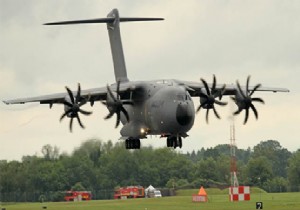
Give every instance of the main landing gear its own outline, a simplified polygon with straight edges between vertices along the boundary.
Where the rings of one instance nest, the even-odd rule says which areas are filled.
[[[140,139],[133,138],[129,138],[125,140],[125,145],[126,149],[140,149],[141,144],[140,143]]]
[[[181,136],[171,136],[167,137],[167,147],[174,147],[175,150],[177,147],[182,148],[182,140]]]

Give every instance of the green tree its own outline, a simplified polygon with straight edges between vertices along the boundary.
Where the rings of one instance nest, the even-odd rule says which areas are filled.
[[[286,192],[287,190],[288,183],[286,179],[282,177],[276,177],[274,178],[269,180],[265,183],[264,188],[265,189],[269,192]]]
[[[59,158],[59,150],[57,146],[52,146],[49,144],[43,146],[41,152],[42,150],[42,154],[43,154],[45,159],[48,160],[54,160]]]
[[[75,149],[73,153],[73,156],[77,156],[84,157],[84,156],[88,158],[93,162],[94,166],[99,166],[99,159],[103,151],[103,146],[102,141],[95,139],[90,139],[92,140],[88,140],[82,143],[80,147]]]
[[[247,165],[246,174],[248,178],[247,184],[261,187],[268,181],[273,178],[272,165],[271,167],[270,161],[265,157],[261,156],[259,157],[250,159]]]
[[[200,160],[196,165],[196,170],[194,175],[194,179],[198,179],[213,180],[215,181],[218,180],[218,176],[216,172],[217,172],[217,164],[215,160],[211,157],[208,158],[204,160]]]
[[[71,190],[76,191],[85,191],[86,189],[82,184],[81,182],[78,182],[74,184],[71,188]]]
[[[266,157],[270,162],[274,176],[285,177],[286,179],[287,175],[286,170],[288,164],[288,160],[291,155],[291,154],[287,149],[283,148],[282,147],[278,141],[273,140],[269,140],[267,141],[263,141],[254,147],[252,157]]]
[[[299,180],[300,174],[300,150],[298,150],[292,155],[288,161],[288,179],[289,183],[291,186],[293,191],[299,189],[300,183],[300,178]]]

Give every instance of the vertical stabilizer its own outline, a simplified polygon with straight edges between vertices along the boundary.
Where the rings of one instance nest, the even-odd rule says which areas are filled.
[[[125,61],[122,44],[121,40],[120,29],[119,25],[120,21],[119,13],[117,9],[113,9],[107,16],[109,18],[114,18],[114,21],[112,22],[107,23],[107,27],[109,35],[111,50],[113,61],[115,77],[116,81],[128,81],[126,68]]]

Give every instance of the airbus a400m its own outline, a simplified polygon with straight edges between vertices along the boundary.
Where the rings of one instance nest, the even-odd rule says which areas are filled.
[[[250,109],[258,119],[258,113],[253,103],[255,102],[264,103],[263,99],[253,96],[256,91],[289,92],[284,88],[265,88],[258,84],[254,86],[249,86],[250,76],[247,79],[246,86],[241,86],[237,81],[235,85],[217,84],[215,75],[210,85],[203,79],[193,82],[172,79],[168,80],[144,81],[132,81],[128,79],[125,63],[119,27],[120,22],[139,21],[153,21],[164,20],[161,18],[130,18],[119,17],[118,9],[113,9],[106,18],[46,23],[46,25],[86,24],[93,23],[106,23],[109,36],[114,67],[115,81],[114,84],[92,89],[82,90],[79,83],[76,91],[71,91],[67,86],[65,92],[41,96],[9,100],[3,101],[7,104],[22,104],[32,102],[38,102],[41,104],[49,104],[51,109],[53,104],[64,104],[64,112],[60,118],[62,121],[65,117],[70,118],[69,128],[72,133],[73,121],[75,117],[82,128],[85,128],[78,114],[89,115],[93,112],[83,110],[82,106],[89,102],[92,107],[95,102],[100,101],[108,108],[108,114],[104,119],[109,119],[116,114],[116,126],[123,125],[120,132],[121,138],[125,140],[125,145],[127,149],[139,149],[141,145],[140,140],[148,137],[146,135],[158,135],[166,138],[167,147],[182,147],[182,139],[188,136],[188,132],[192,127],[194,123],[196,113],[202,109],[206,110],[206,120],[208,123],[209,117],[209,112],[211,109],[216,117],[221,118],[216,109],[216,105],[220,106],[224,106],[228,103],[221,101],[223,96],[230,95],[232,100],[236,103],[237,109],[233,114],[235,115],[245,111],[244,125],[247,123]],[[195,108],[192,97],[198,97],[201,103]]]

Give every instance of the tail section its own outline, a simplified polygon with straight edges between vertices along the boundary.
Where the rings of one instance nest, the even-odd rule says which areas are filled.
[[[120,30],[119,26],[120,20],[119,14],[117,9],[113,9],[108,15],[107,17],[109,18],[113,18],[114,20],[113,22],[107,23],[107,27],[109,35],[111,50],[113,61],[114,66],[114,70],[116,82],[119,81],[123,82],[124,81],[128,81],[125,61],[122,44],[121,39]]]
[[[119,13],[117,9],[113,9],[107,16],[107,18],[92,19],[86,20],[82,20],[68,21],[48,23],[44,24],[45,25],[63,25],[76,24],[99,23],[106,23],[109,35],[111,49],[113,60],[115,77],[116,81],[128,81],[124,55],[123,50],[121,39],[119,23],[121,22],[140,21],[150,21],[163,20],[163,18],[126,18],[119,17]]]

